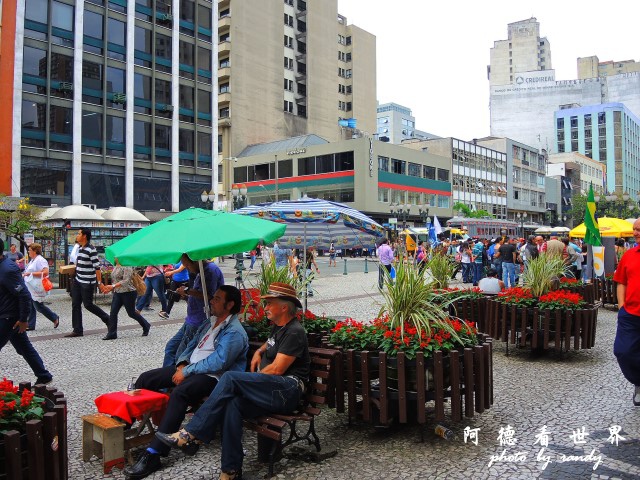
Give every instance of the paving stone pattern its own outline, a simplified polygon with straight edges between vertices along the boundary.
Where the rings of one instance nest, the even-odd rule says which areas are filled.
[[[598,319],[596,346],[592,349],[558,355],[553,353],[534,357],[528,351],[511,348],[508,358],[503,343],[494,342],[494,406],[484,413],[447,426],[454,431],[456,437],[448,441],[434,435],[434,415],[422,433],[417,427],[400,427],[378,430],[364,424],[348,424],[347,416],[328,409],[317,418],[319,435],[324,445],[337,449],[337,455],[318,464],[287,457],[276,465],[278,479],[424,479],[540,478],[545,479],[628,479],[640,477],[640,408],[632,405],[632,388],[622,376],[612,353],[616,319],[616,312],[601,309]],[[149,337],[142,337],[140,326],[121,310],[118,340],[101,341],[106,330],[99,319],[84,311],[85,336],[68,340],[62,336],[71,331],[71,308],[69,296],[57,290],[49,298],[50,307],[62,317],[59,330],[39,314],[37,329],[29,334],[54,377],[53,385],[66,394],[69,410],[68,424],[70,475],[71,479],[125,478],[120,470],[104,476],[98,459],[86,463],[81,460],[81,416],[95,411],[94,399],[102,393],[124,389],[132,378],[143,371],[161,366],[164,344],[179,328],[186,311],[185,302],[176,303],[168,321],[158,317],[159,303],[154,299],[152,312],[143,312],[152,325]],[[309,300],[309,308],[316,314],[371,320],[379,310],[381,297],[377,289],[377,266],[369,262],[369,273],[365,274],[363,259],[348,259],[348,275],[343,275],[344,264],[329,268],[326,258],[319,258],[320,274],[313,282],[314,297]],[[217,439],[191,458],[177,451],[162,461],[166,468],[148,478],[161,479],[207,479],[219,477],[220,446]],[[9,344],[0,354],[0,374],[16,381],[34,381],[33,374]],[[266,473],[266,466],[256,463],[256,436],[247,433],[245,440],[247,478],[259,478]],[[513,432],[514,445],[500,445],[498,438],[501,429]],[[464,441],[464,428],[478,429],[478,445]],[[609,443],[610,429],[614,425],[622,427],[618,446]],[[228,283],[233,282],[233,261],[227,259],[222,268]],[[536,440],[544,425],[549,433],[548,446],[543,448]],[[584,443],[576,443],[570,436],[584,427]],[[98,300],[105,310],[109,309],[109,296]],[[247,287],[257,274],[247,275]],[[543,470],[546,456],[550,461]]]

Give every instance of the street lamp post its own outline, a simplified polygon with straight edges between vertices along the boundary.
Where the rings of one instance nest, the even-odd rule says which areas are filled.
[[[390,203],[390,211],[392,214],[397,213],[399,218],[402,222],[402,228],[405,229],[406,227],[406,223],[410,213],[411,205],[409,204],[399,204],[395,205]]]
[[[521,238],[525,238],[524,231],[524,224],[528,215],[527,212],[523,212],[522,215],[519,211],[516,215],[517,220],[520,222],[521,230]]]
[[[207,193],[206,189],[201,195],[201,200],[205,205],[205,209],[209,209],[209,204],[211,209],[214,209],[214,204],[216,197],[213,187],[209,193]]]
[[[232,184],[231,190],[233,206],[234,210],[242,208],[247,204],[247,188],[245,184]],[[235,265],[236,276],[235,280],[237,285],[244,285],[242,278],[242,272],[245,270],[243,253],[240,252],[235,255],[236,264]]]
[[[425,223],[425,228],[429,228],[431,221],[429,215],[429,207],[426,205],[418,205],[418,209],[420,218],[421,219],[421,223]]]

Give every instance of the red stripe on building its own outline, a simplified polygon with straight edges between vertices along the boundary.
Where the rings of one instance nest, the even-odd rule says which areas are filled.
[[[452,192],[418,187],[403,185],[394,184],[382,182],[378,182],[378,188],[389,188],[395,190],[399,190],[415,192],[421,193],[436,194],[446,196],[452,196]]]

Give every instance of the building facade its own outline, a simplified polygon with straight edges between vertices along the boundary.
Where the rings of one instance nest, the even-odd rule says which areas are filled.
[[[640,190],[640,119],[621,103],[609,103],[590,106],[564,109],[555,112],[556,137],[556,149],[559,153],[566,152],[578,152],[604,164],[606,175],[605,192],[628,192],[634,199]]]
[[[589,57],[580,57],[577,59],[578,79],[595,78],[621,74],[625,73],[640,72],[640,62],[636,62],[632,60],[616,61],[610,61],[600,62],[598,56],[591,56]]]
[[[429,208],[429,216],[437,215],[442,223],[452,216],[451,162],[449,158],[376,140],[370,136],[330,143],[312,135],[269,144],[251,146],[241,153],[233,163],[234,182],[246,185],[249,204],[253,204],[286,199],[298,199],[305,195],[344,203],[366,213],[382,224],[386,224],[391,217],[390,204],[411,205],[406,223],[421,226],[418,206]]]
[[[406,140],[413,139],[425,140],[439,138],[438,136],[415,129],[415,118],[412,114],[411,109],[394,103],[378,104],[377,111],[377,136],[379,140],[399,144]]]
[[[452,189],[452,204],[461,203],[473,210],[485,210],[498,219],[507,219],[507,157],[506,153],[482,146],[473,142],[468,142],[451,137],[424,141],[404,142],[404,146],[451,159]]]
[[[201,192],[216,188],[222,193],[228,189],[218,186],[226,172],[217,163],[238,153],[248,144],[267,141],[313,131],[335,140],[352,135],[337,124],[341,117],[357,118],[360,129],[375,129],[375,37],[351,25],[337,13],[337,1],[307,3],[300,0],[108,0],[20,0],[3,3],[2,51],[3,118],[12,128],[0,133],[0,165],[8,174],[0,182],[0,192],[30,197],[35,204],[94,204],[100,207],[122,205],[141,210],[175,211],[201,203]]]
[[[492,53],[490,71],[490,135],[500,137],[507,137],[551,153],[556,153],[554,113],[559,109],[619,102],[624,104],[633,114],[640,115],[640,72],[636,70],[635,62],[629,61],[621,67],[609,68],[593,60],[591,67],[585,59],[578,59],[579,78],[570,80],[556,80],[555,71],[551,69],[550,59],[544,57],[548,52],[548,42],[542,38],[538,42],[539,49],[545,48],[543,52],[532,47],[538,37],[537,22],[529,22],[529,33],[523,37],[529,38],[529,49],[514,50],[516,43],[512,42],[511,57],[509,57],[508,40],[497,41]]]
[[[548,161],[551,164],[562,164],[569,163],[578,165],[580,169],[580,183],[574,187],[581,195],[587,195],[589,191],[590,186],[592,186],[595,194],[604,194],[605,190],[606,172],[606,164],[595,160],[577,152],[561,153],[550,155]]]
[[[554,178],[555,182],[550,182],[547,192],[550,200],[558,200],[555,204],[555,208],[549,207],[551,218],[551,224],[555,222],[560,225],[572,228],[575,226],[570,212],[573,207],[573,197],[576,191],[579,191],[581,183],[581,167],[578,163],[570,162],[564,162],[560,163],[547,163],[547,180]],[[547,205],[551,205],[550,201]]]
[[[545,182],[546,170],[546,151],[539,152],[537,148],[531,147],[515,141],[509,138],[498,138],[489,137],[478,139],[477,144],[505,153],[507,162],[506,172],[507,184],[507,220],[517,220],[517,214],[522,215],[526,213],[527,222],[534,224],[540,224],[544,223],[546,208]]]

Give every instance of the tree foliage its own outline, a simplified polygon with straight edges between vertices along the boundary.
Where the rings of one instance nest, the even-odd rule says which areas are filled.
[[[493,218],[494,216],[485,210],[473,210],[468,206],[460,202],[458,202],[453,206],[453,210],[457,211],[461,213],[463,217],[468,218],[484,218],[488,217]]]
[[[8,237],[14,238],[20,242],[22,252],[26,249],[25,234],[29,233],[33,233],[36,239],[53,238],[53,229],[44,225],[44,223],[39,217],[43,209],[31,204],[28,198],[15,199],[2,195],[0,198],[0,232],[2,232]]]
[[[617,195],[616,200],[609,200],[602,198],[596,202],[596,213],[598,217],[608,217],[624,219],[631,218],[637,218],[640,214],[640,210],[633,200],[624,201],[621,195]],[[584,218],[587,200],[587,195],[577,193],[572,196],[573,207],[567,213],[573,220],[573,225],[578,225],[584,222]]]

